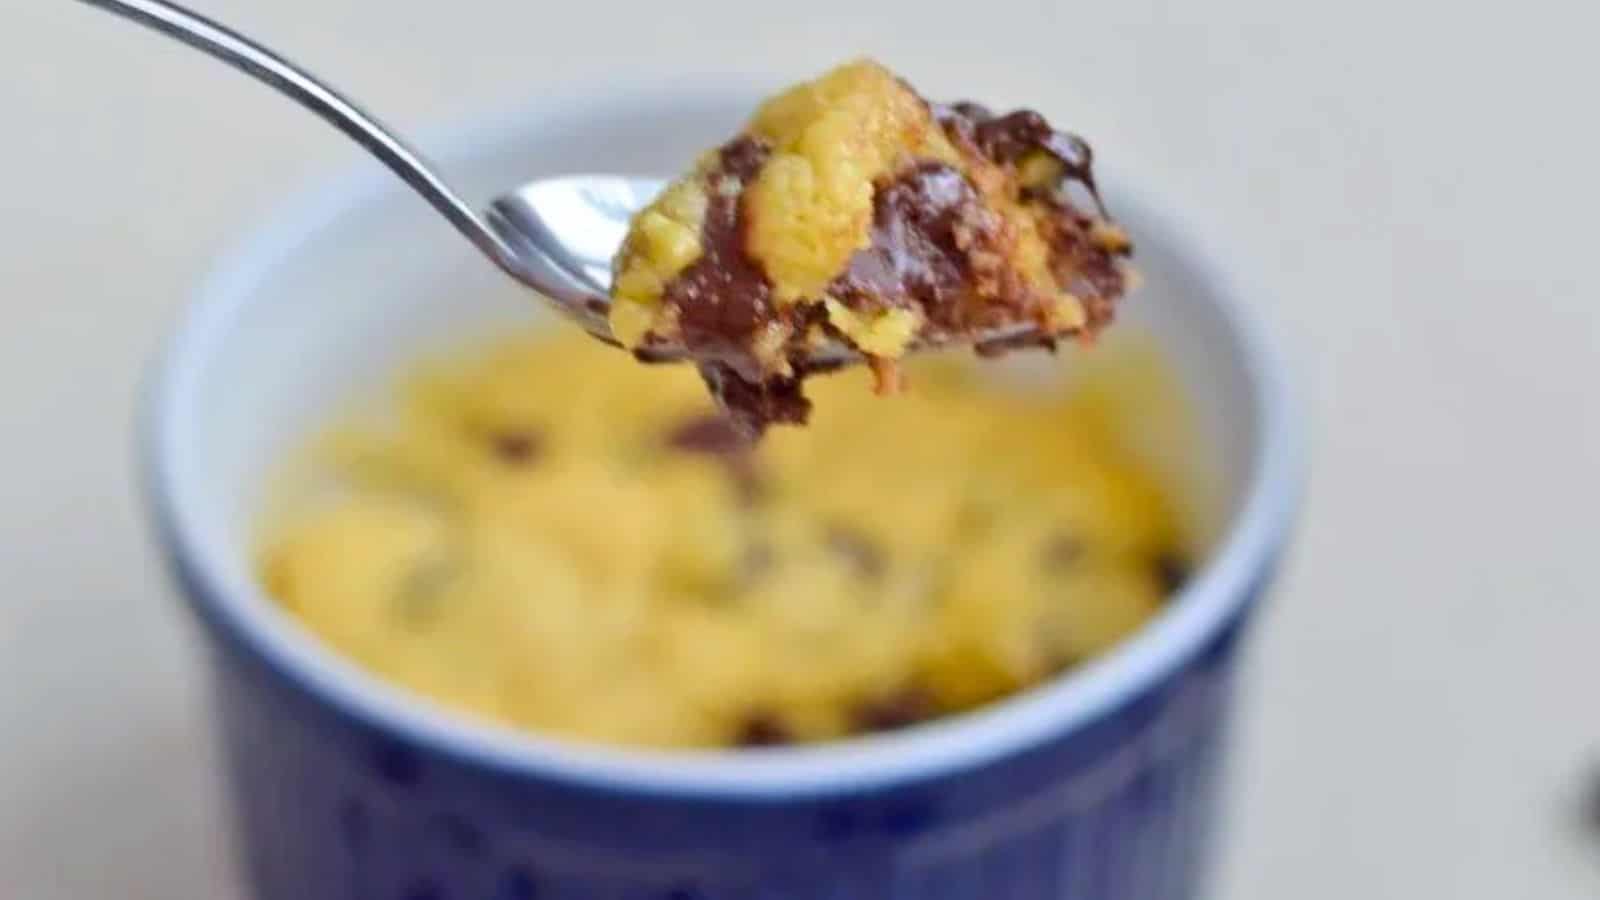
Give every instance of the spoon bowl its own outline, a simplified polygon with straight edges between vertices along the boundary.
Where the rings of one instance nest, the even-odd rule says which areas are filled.
[[[599,296],[609,296],[611,283],[611,261],[626,236],[633,215],[655,198],[666,185],[664,179],[605,175],[575,175],[537,180],[496,198],[490,206],[489,220],[507,240],[526,239],[543,252],[580,289]]]

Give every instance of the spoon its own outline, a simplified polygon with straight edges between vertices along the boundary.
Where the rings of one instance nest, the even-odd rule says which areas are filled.
[[[145,26],[198,49],[271,86],[345,133],[400,177],[503,272],[530,288],[558,311],[607,344],[619,345],[608,325],[611,260],[626,235],[632,216],[658,194],[665,184],[663,179],[615,175],[564,176],[536,180],[496,197],[481,214],[463,200],[424,157],[372,115],[309,72],[228,27],[166,0],[79,0]],[[860,361],[860,354],[836,341],[812,351],[806,368],[816,371]],[[654,345],[639,357],[653,363],[688,359],[684,349]],[[976,342],[1001,342],[1029,335],[1034,326],[1020,325],[984,333]]]

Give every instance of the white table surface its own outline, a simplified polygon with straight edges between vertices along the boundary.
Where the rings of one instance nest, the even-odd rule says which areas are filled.
[[[1272,316],[1296,347],[1315,423],[1314,479],[1301,542],[1252,650],[1234,815],[1216,896],[1234,899],[1600,897],[1600,835],[1584,836],[1574,809],[1584,770],[1600,764],[1600,603],[1595,582],[1600,494],[1600,303],[1579,284],[1595,272],[1600,149],[1592,17],[1559,0],[1502,4],[1496,20],[1456,3],[1321,3],[1315,19],[1266,0],[1220,1],[1204,26],[1168,2],[951,4],[930,22],[911,3],[811,0],[804,12],[690,0],[669,4],[382,0],[205,0],[202,7],[310,62],[402,126],[420,125],[615,70],[729,69],[807,75],[852,52],[876,54],[937,96],[968,93],[1034,105],[1092,137],[1101,153],[1214,221],[1253,267]],[[0,666],[0,896],[22,898],[236,898],[192,637],[149,553],[131,474],[129,420],[140,366],[216,249],[284,190],[355,155],[352,147],[279,99],[195,55],[64,0],[8,0],[0,5],[0,434]]]

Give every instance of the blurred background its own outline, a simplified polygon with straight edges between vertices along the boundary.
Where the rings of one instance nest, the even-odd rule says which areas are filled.
[[[1600,312],[1589,290],[1600,131],[1590,110],[1600,75],[1591,40],[1600,16],[1560,0],[1493,5],[1359,1],[1310,7],[1244,0],[1207,4],[1207,16],[1158,0],[1111,4],[810,1],[795,7],[718,2],[549,4],[492,0],[194,0],[194,5],[304,62],[404,129],[424,128],[541,93],[620,76],[733,70],[793,81],[860,52],[878,57],[936,98],[969,95],[1035,108],[1092,139],[1101,157],[1219,231],[1296,356],[1313,433],[1313,480],[1300,541],[1251,652],[1229,828],[1216,896],[1224,898],[1600,897],[1600,820],[1584,828],[1585,781],[1600,781],[1600,604],[1593,575],[1600,490]],[[146,538],[133,476],[131,417],[141,368],[212,256],[289,189],[358,157],[353,146],[285,100],[196,54],[69,0],[13,0],[0,15],[0,305],[0,403],[7,444],[0,479],[0,893],[21,898],[237,898],[189,625],[169,598]]]

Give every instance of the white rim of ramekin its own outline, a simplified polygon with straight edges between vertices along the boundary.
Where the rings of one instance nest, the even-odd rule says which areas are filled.
[[[383,682],[315,640],[269,600],[245,564],[228,565],[244,555],[201,520],[181,473],[186,471],[185,413],[210,359],[257,279],[342,212],[403,188],[392,175],[370,163],[306,190],[233,247],[206,278],[147,375],[140,437],[146,495],[159,539],[184,576],[184,594],[210,624],[227,630],[280,676],[358,722],[454,760],[507,775],[565,782],[611,792],[759,800],[786,796],[849,793],[969,770],[1051,742],[1128,703],[1190,660],[1233,621],[1269,573],[1291,529],[1303,481],[1301,433],[1285,370],[1262,325],[1244,307],[1246,292],[1234,274],[1222,268],[1203,231],[1140,199],[1122,180],[1102,176],[1118,211],[1138,210],[1126,219],[1145,223],[1144,241],[1167,241],[1209,283],[1244,358],[1258,430],[1242,504],[1207,562],[1156,619],[1119,646],[1062,677],[979,709],[895,733],[755,752],[731,750],[671,751],[619,748],[544,737],[459,714]],[[577,120],[599,107],[613,115],[660,104],[754,96],[760,79],[724,78],[700,84],[607,89],[480,118],[475,124],[435,132],[442,139],[422,142],[445,169],[477,148],[507,144],[532,120]]]

